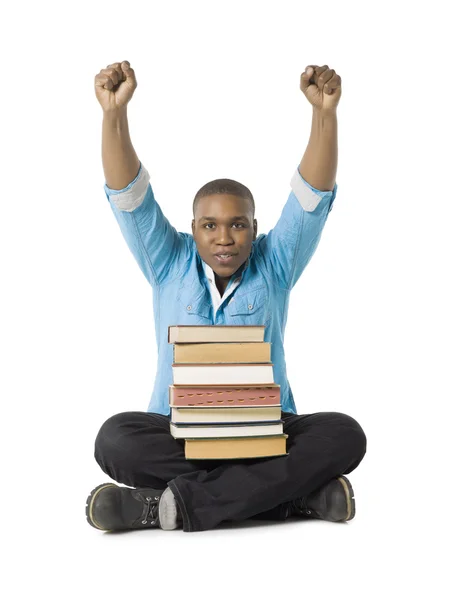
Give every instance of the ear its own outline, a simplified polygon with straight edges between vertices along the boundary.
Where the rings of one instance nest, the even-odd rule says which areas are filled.
[[[192,229],[192,233],[194,236],[195,232],[195,219],[192,219],[191,225]]]
[[[257,219],[254,219],[253,222],[254,233],[253,236],[253,241],[255,241],[257,237]]]

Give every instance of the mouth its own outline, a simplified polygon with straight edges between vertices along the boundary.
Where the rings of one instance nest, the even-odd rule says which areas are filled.
[[[218,263],[222,264],[226,264],[230,263],[234,260],[236,255],[232,254],[215,254],[214,257]]]

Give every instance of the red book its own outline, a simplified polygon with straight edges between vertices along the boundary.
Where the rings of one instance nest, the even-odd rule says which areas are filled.
[[[256,406],[280,405],[280,384],[260,385],[254,385],[250,384],[245,386],[223,385],[207,385],[203,386],[193,385],[169,385],[169,397],[171,406],[193,406],[212,407],[217,406],[221,407]]]

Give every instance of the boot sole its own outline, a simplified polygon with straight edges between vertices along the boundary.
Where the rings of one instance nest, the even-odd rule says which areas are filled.
[[[345,493],[347,506],[347,515],[345,519],[342,520],[346,521],[351,520],[355,515],[355,502],[353,489],[349,481],[346,477],[342,475],[342,476],[338,477],[338,480],[341,484]]]
[[[93,517],[92,510],[95,500],[100,491],[106,488],[111,487],[120,487],[116,485],[111,483],[104,483],[106,484],[101,484],[93,489],[89,495],[86,501],[86,506],[85,510],[88,523],[95,528],[104,531],[112,531],[102,527],[96,523]]]

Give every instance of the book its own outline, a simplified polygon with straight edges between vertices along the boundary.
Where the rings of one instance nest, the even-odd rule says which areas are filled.
[[[265,363],[270,362],[271,356],[271,343],[267,342],[227,343],[215,343],[175,343],[173,346],[173,363]]]
[[[204,386],[192,385],[177,385],[171,384],[169,387],[169,405],[179,407],[186,406],[221,407],[236,406],[244,407],[277,405],[281,403],[280,396],[280,384],[274,384],[263,386],[255,384],[242,386],[224,385],[217,384]]]
[[[281,434],[283,433],[283,421],[279,420],[280,421],[261,423],[234,423],[231,425],[216,424],[212,426],[208,424],[190,425],[176,424],[170,421],[170,432],[174,438],[196,438],[227,437],[238,437],[267,436]]]
[[[196,343],[213,342],[264,342],[265,325],[173,325],[168,327],[168,343],[179,343],[192,342]]]
[[[274,384],[273,363],[255,364],[232,363],[230,364],[213,364],[209,365],[194,363],[177,364],[173,362],[173,384],[190,384],[205,385],[218,383],[223,384],[236,384],[243,385],[252,383],[265,384]]]
[[[281,405],[276,406],[254,407],[245,407],[241,406],[235,407],[222,407],[216,406],[212,408],[196,407],[183,407],[179,408],[171,405],[171,421],[176,424],[183,423],[206,423],[210,424],[241,422],[252,422],[277,421],[281,419]]]
[[[286,448],[286,440],[289,434],[284,434],[275,436],[263,437],[223,438],[185,439],[185,455],[186,459],[201,459],[205,460],[210,459],[235,459],[262,458],[266,457],[288,455]]]
[[[265,326],[234,326],[230,325],[196,326],[179,325],[168,327],[168,342],[174,344],[172,369],[174,382],[169,386],[169,405],[171,410],[170,433],[176,439],[184,440],[185,458],[226,459],[260,458],[286,455],[286,436],[283,431],[280,385],[274,382],[274,366],[271,360],[271,343],[264,341]]]

